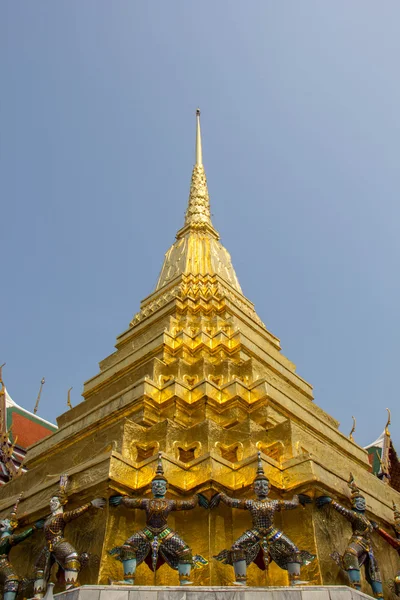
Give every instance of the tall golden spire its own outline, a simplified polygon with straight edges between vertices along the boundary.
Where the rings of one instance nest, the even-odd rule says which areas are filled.
[[[202,159],[202,146],[200,120],[200,109],[196,109],[196,136],[195,159],[195,164],[193,168],[188,207],[185,217],[185,225],[200,226],[203,224],[211,225],[210,207],[210,203],[206,177]]]
[[[196,129],[195,162],[192,173],[188,205],[184,225],[177,233],[175,242],[167,252],[156,288],[156,292],[168,284],[175,278],[183,275],[199,277],[218,275],[241,294],[241,289],[228,252],[219,241],[219,235],[213,226],[211,220],[209,195],[204,167],[202,163],[202,146],[200,122],[200,109],[196,110]]]

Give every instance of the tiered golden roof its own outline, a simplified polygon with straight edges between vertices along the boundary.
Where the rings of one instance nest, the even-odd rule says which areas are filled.
[[[46,511],[46,503],[62,472],[70,474],[70,497],[81,501],[93,495],[116,493],[144,493],[153,476],[158,452],[162,452],[165,472],[170,484],[169,493],[180,497],[200,491],[209,496],[221,489],[240,496],[250,496],[259,450],[275,497],[286,497],[296,492],[323,493],[347,499],[349,471],[353,472],[375,518],[391,522],[393,499],[400,503],[399,495],[370,474],[366,451],[338,431],[338,422],[313,403],[312,387],[297,374],[294,364],[281,354],[279,340],[267,330],[251,303],[243,294],[229,256],[211,222],[209,193],[202,158],[200,115],[197,111],[196,154],[184,224],[166,255],[155,291],[144,299],[126,331],[117,338],[116,351],[100,363],[99,373],[84,384],[84,401],[58,418],[59,431],[29,449],[26,462],[29,472],[0,491],[1,508],[7,510],[20,490],[25,492],[23,508],[31,520]],[[249,525],[248,515],[222,506],[208,513],[201,509],[174,516],[176,528],[193,549],[209,559],[209,566],[194,572],[195,583],[219,585],[232,582],[231,570],[211,559]],[[332,516],[333,528],[325,522],[325,516],[312,506],[282,515],[282,527],[298,545],[319,556],[304,572],[305,577],[315,583],[341,582],[339,572],[329,555],[334,546],[340,546],[341,534],[347,535],[348,523]],[[70,534],[78,548],[84,522],[85,547],[101,557],[100,565],[86,576],[87,581],[106,582],[109,576],[117,580],[118,563],[107,555],[107,549],[124,540],[142,524],[143,515],[122,509],[109,508],[106,513],[81,519],[76,529],[70,524]],[[286,573],[271,565],[267,577],[253,565],[249,567],[248,584],[287,584]],[[176,574],[164,566],[156,573],[157,584],[176,583]],[[136,583],[154,583],[154,577],[143,563],[137,571]],[[339,397],[344,394],[338,372],[331,376]],[[387,571],[391,573],[396,557],[386,558]]]

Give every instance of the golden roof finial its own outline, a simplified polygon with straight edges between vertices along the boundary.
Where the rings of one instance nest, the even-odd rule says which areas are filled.
[[[390,433],[388,428],[391,423],[391,413],[389,408],[387,408],[388,416],[387,422],[385,428],[385,434],[389,436],[390,436]]]
[[[73,407],[71,401],[70,395],[71,391],[74,388],[72,387],[70,388],[69,389],[67,393],[67,404],[68,408],[72,409]]]
[[[354,434],[356,427],[356,420],[354,416],[352,416],[353,421],[353,425],[349,435],[349,439],[354,442],[353,432]]]
[[[196,165],[201,165],[203,164],[202,159],[202,143],[201,138],[200,117],[200,110],[201,109],[197,108],[196,113],[196,119],[197,123],[196,130]]]

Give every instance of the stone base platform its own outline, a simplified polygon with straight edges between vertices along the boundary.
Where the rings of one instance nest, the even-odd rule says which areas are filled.
[[[185,587],[147,586],[136,586],[132,587],[120,586],[96,586],[88,585],[66,592],[56,594],[54,598],[60,600],[354,600],[371,599],[371,596],[356,591],[346,586],[308,586],[286,587],[254,587],[238,588],[233,586],[229,587],[204,586],[200,587],[189,586]]]

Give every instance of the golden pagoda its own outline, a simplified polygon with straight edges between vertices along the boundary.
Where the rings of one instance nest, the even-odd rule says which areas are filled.
[[[251,497],[259,450],[272,487],[271,497],[289,499],[296,493],[306,493],[314,497],[326,493],[349,506],[347,482],[351,471],[366,498],[369,515],[388,529],[392,522],[392,500],[400,504],[400,494],[370,473],[367,452],[339,431],[338,422],[314,403],[312,386],[298,375],[294,364],[282,355],[279,339],[267,330],[251,302],[243,294],[229,255],[211,221],[209,195],[203,162],[199,111],[197,111],[196,153],[185,220],[166,256],[154,291],[144,299],[126,331],[117,337],[115,352],[100,362],[98,373],[84,384],[83,401],[57,418],[59,430],[30,447],[25,462],[27,472],[0,489],[0,510],[6,515],[20,492],[25,492],[20,510],[28,523],[48,513],[48,501],[57,486],[61,472],[70,475],[69,504],[72,508],[94,497],[118,494],[147,495],[160,451],[171,497],[186,498],[199,491],[209,498],[220,489],[235,497]],[[170,515],[170,524],[194,550],[208,559],[210,563],[192,573],[196,585],[231,585],[234,570],[211,558],[234,541],[250,525],[250,514],[221,505],[214,510],[197,509]],[[316,559],[302,571],[302,577],[315,585],[347,584],[347,580],[329,554],[336,549],[342,551],[351,533],[350,524],[334,511],[319,510],[312,504],[280,515],[276,523],[299,546],[316,555]],[[143,511],[109,507],[84,516],[67,526],[68,539],[81,551],[86,550],[99,558],[80,574],[80,583],[107,583],[109,578],[120,579],[122,567],[107,552],[145,524]],[[252,564],[248,571],[248,586],[288,585],[287,572],[272,564],[265,573]],[[42,539],[38,533],[13,551],[12,559],[21,574],[29,574]],[[177,573],[164,564],[154,575],[143,562],[136,572],[136,584],[172,585],[178,583]],[[376,546],[384,581],[392,578],[400,563],[397,553],[377,537]],[[346,393],[338,373],[331,376],[340,398]]]

